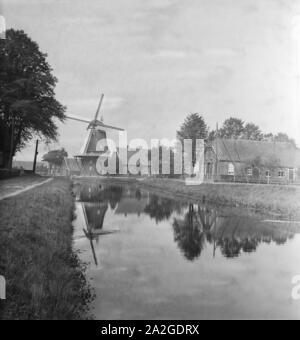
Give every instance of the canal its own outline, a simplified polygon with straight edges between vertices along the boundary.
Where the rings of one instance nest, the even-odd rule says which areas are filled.
[[[90,182],[77,182],[74,187],[76,198],[76,214],[74,238],[75,248],[79,250],[81,259],[88,264],[87,272],[96,294],[92,307],[93,316],[98,320],[113,319],[215,319],[300,318],[300,302],[292,299],[292,278],[300,273],[300,225],[296,222],[276,221],[275,218],[258,215],[243,209],[220,208],[206,204],[205,198],[200,202],[190,202],[163,196],[141,190],[137,185],[126,185],[120,186]]]

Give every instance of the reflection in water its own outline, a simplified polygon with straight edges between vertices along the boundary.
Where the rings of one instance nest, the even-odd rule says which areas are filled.
[[[96,264],[97,260],[94,251],[93,241],[98,242],[100,236],[116,232],[118,230],[108,230],[104,227],[106,214],[109,209],[112,213],[126,217],[130,215],[142,216],[147,215],[157,223],[164,221],[169,221],[173,228],[175,242],[187,260],[193,261],[200,257],[206,244],[213,245],[213,257],[216,253],[216,249],[220,249],[222,255],[227,258],[234,258],[239,256],[243,253],[250,253],[255,252],[260,243],[269,244],[273,242],[278,245],[285,244],[288,240],[293,238],[295,233],[295,227],[291,222],[283,223],[279,226],[270,222],[263,222],[257,217],[251,217],[247,215],[236,215],[222,212],[205,204],[205,198],[198,204],[188,204],[148,193],[131,186],[123,187],[110,185],[106,186],[98,185],[79,185],[75,186],[76,199],[81,205],[85,222],[85,235],[90,241]]]
[[[98,261],[95,250],[93,242],[94,238],[94,235],[89,231],[85,229],[83,229],[84,233],[86,237],[90,242],[90,244],[94,260],[96,266],[98,266]]]
[[[174,212],[181,214],[183,210],[184,206],[182,203],[169,199],[161,197],[154,195],[153,194],[150,198],[149,202],[145,208],[144,213],[148,215],[158,223],[164,220],[169,220]]]
[[[200,202],[184,202],[143,191],[134,185],[114,186],[86,182],[74,186],[77,202],[77,218],[74,222],[74,230],[75,248],[81,250],[81,258],[88,265],[88,275],[93,278],[93,286],[97,296],[92,306],[96,319],[134,319],[221,319],[299,318],[299,305],[290,300],[291,278],[299,273],[300,224],[271,220],[265,216],[260,216],[242,209],[217,207],[209,205],[204,197]],[[119,234],[109,235],[103,239],[103,235],[116,232],[116,228],[121,229]]]
[[[116,208],[122,197],[122,187],[103,187],[102,185],[86,186],[76,186],[75,188],[76,200],[82,204],[76,206],[78,211],[80,206],[84,220],[85,225],[83,229],[86,238],[89,240],[94,260],[96,267],[98,264],[98,260],[95,251],[94,244],[93,242],[99,243],[99,237],[117,232],[119,230],[103,230],[105,217],[109,207],[113,210]]]
[[[76,184],[74,188],[76,199],[76,201],[85,202],[91,202],[93,203],[98,202],[105,203],[109,203],[113,211],[117,205],[121,200],[123,196],[123,188],[118,186],[103,186],[102,184],[86,185],[80,184]]]
[[[199,215],[194,213],[194,206],[191,204],[189,207],[189,211],[185,215],[183,219],[174,218],[173,229],[174,227],[174,237],[176,242],[186,258],[191,261],[199,257],[201,254],[205,244],[205,233],[199,220]]]
[[[240,256],[242,252],[247,253],[255,252],[260,243],[270,244],[273,240],[277,245],[285,244],[290,239],[294,238],[294,224],[287,222],[284,226],[283,224],[279,227],[271,223],[262,223],[259,219],[251,218],[248,216],[224,216],[215,209],[199,205],[190,204],[188,212],[185,214],[183,219],[174,218],[173,225],[175,240],[185,256],[188,260],[194,260],[200,256],[206,242],[214,245],[214,256],[217,248],[220,248],[223,255],[228,258],[232,258]]]
[[[108,209],[108,204],[106,203],[98,203],[94,204],[83,202],[82,204],[83,210],[85,217],[86,222],[87,220],[88,229],[95,233],[100,232],[102,231],[104,222],[105,215]]]

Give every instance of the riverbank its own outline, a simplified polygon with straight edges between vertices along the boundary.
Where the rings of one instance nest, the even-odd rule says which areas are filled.
[[[140,183],[144,188],[159,190],[177,195],[183,195],[198,200],[204,200],[209,203],[234,207],[242,207],[254,209],[256,212],[276,215],[290,219],[300,219],[300,187],[273,185],[265,185],[218,183],[207,183],[197,186],[188,186],[183,182],[167,179],[146,179]]]
[[[100,180],[112,183],[134,183],[140,187],[149,190],[155,191],[162,194],[174,196],[188,200],[203,200],[207,203],[216,204],[220,206],[237,207],[242,207],[250,209],[258,213],[266,214],[288,219],[300,219],[300,186],[268,185],[245,184],[229,183],[206,183],[199,185],[186,185],[184,181],[164,178],[118,178],[113,177]]]
[[[73,251],[72,247],[73,239],[73,230],[72,223],[74,212],[74,202],[71,190],[71,182],[66,179],[54,179],[53,181],[12,198],[6,199],[0,202],[0,213],[1,217],[0,226],[0,274],[6,277],[7,297],[6,302],[0,301],[0,319],[83,319],[88,318],[88,303],[91,298],[91,293],[84,274],[84,268],[77,255]]]

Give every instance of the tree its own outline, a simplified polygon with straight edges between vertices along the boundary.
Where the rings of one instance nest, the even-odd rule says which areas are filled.
[[[252,123],[247,123],[244,128],[242,138],[250,140],[254,140],[259,141],[263,139],[263,134],[258,126]]]
[[[65,158],[68,157],[68,153],[66,152],[64,148],[63,148],[59,150],[54,150],[50,151],[46,154],[43,157],[43,161],[49,163],[50,171],[51,172],[53,168],[61,168],[62,165]]]
[[[57,80],[52,74],[52,70],[46,59],[47,55],[41,52],[37,43],[33,41],[22,31],[16,31],[11,29],[7,31],[5,40],[0,40],[0,150],[3,154],[4,162],[4,167],[9,167],[12,160],[12,156],[18,151],[24,147],[26,143],[36,136],[47,141],[56,140],[58,134],[55,119],[62,121],[65,119],[65,109],[55,98],[55,88]]]
[[[188,115],[181,127],[179,131],[177,131],[177,138],[182,142],[186,139],[191,139],[192,141],[192,161],[194,167],[196,163],[196,140],[199,139],[207,139],[208,137],[208,128],[203,117],[197,113],[193,113],[193,114]]]
[[[222,127],[219,131],[218,136],[222,138],[232,138],[236,139],[241,138],[244,132],[244,123],[241,119],[235,118],[228,118],[224,123]]]
[[[274,139],[274,135],[272,133],[268,133],[263,135],[263,139],[266,141],[273,141]]]
[[[296,143],[294,139],[290,138],[286,133],[279,132],[281,133],[278,133],[278,134],[274,136],[274,141],[279,142],[285,142],[290,143],[296,147]]]
[[[292,144],[295,147],[297,147],[296,142],[293,138],[291,138],[285,133],[280,132],[275,135],[271,133],[265,134],[263,136],[264,140],[266,140],[274,142],[284,142]]]
[[[217,137],[217,131],[215,130],[211,130],[213,131],[210,131],[208,138],[209,141],[212,141],[216,139]]]

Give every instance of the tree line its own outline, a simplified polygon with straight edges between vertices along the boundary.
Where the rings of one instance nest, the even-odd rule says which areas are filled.
[[[258,141],[262,141],[264,140],[278,142],[286,142],[290,143],[296,148],[296,142],[285,133],[280,132],[276,134],[268,133],[263,133],[259,126],[253,123],[244,122],[242,119],[231,117],[225,120],[220,129],[214,130],[210,130],[203,116],[197,113],[191,113],[186,118],[177,133],[177,138],[182,141],[185,139],[189,139],[193,140],[192,151],[193,166],[196,164],[196,139],[203,139],[207,141],[212,141],[217,138],[238,139],[242,139]]]
[[[265,140],[279,142],[287,142],[296,146],[295,140],[289,137],[286,133],[280,132],[276,134],[270,133],[263,133],[259,126],[253,123],[244,122],[242,119],[232,117],[225,120],[222,126],[217,130],[210,130],[203,116],[197,113],[193,113],[188,116],[177,132],[177,136],[180,140],[187,139],[197,139],[214,140],[215,138],[242,139],[258,141]]]

